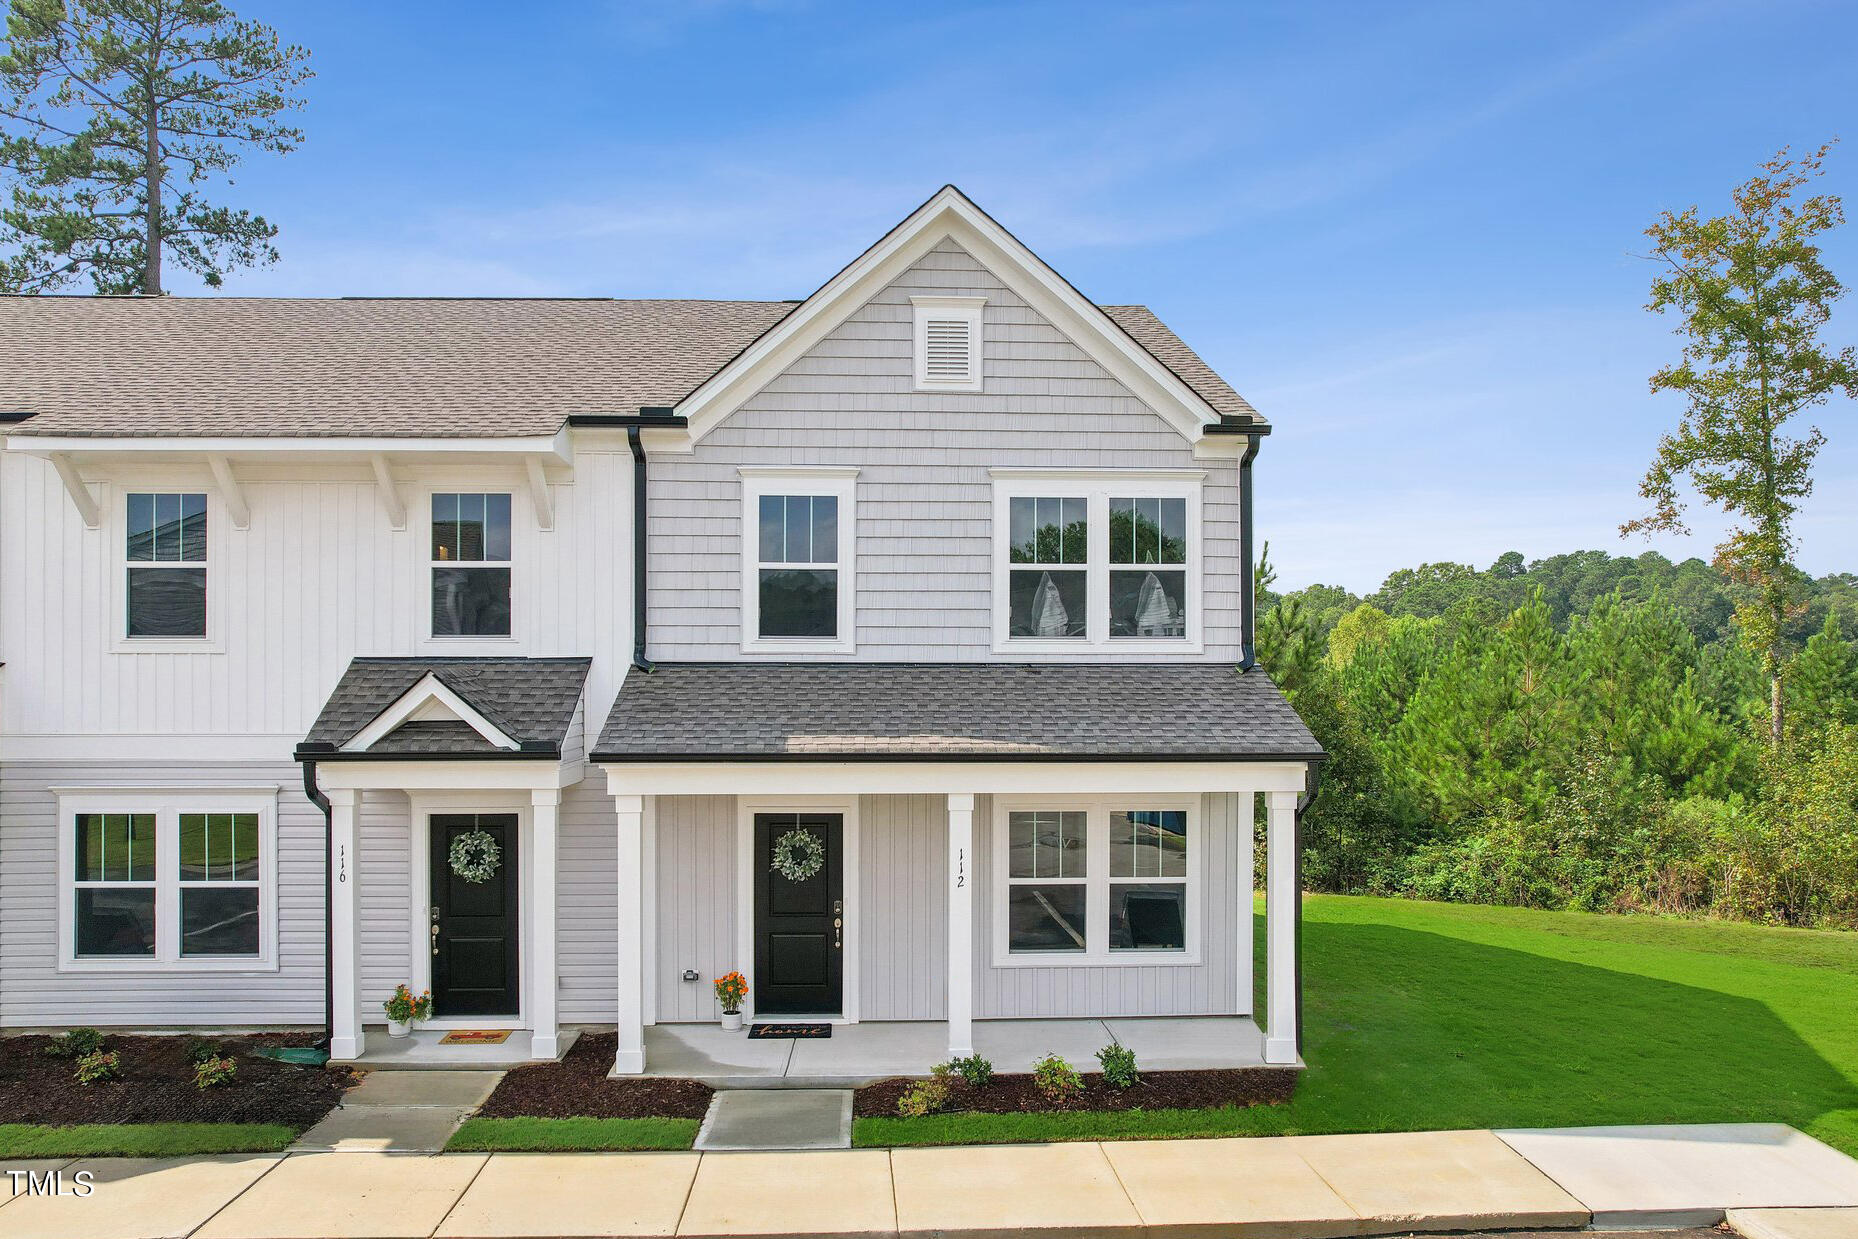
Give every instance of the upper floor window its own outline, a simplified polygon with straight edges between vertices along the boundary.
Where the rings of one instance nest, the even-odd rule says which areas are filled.
[[[126,496],[126,635],[131,638],[198,638],[207,636],[207,501],[204,493],[130,493]]]
[[[945,390],[979,392],[982,388],[982,309],[985,297],[931,297],[912,297],[914,378],[917,390]]]
[[[433,637],[506,636],[511,635],[511,496],[507,493],[434,493],[431,498],[431,616]]]
[[[217,789],[166,794],[99,789],[86,792],[61,792],[63,929],[61,961],[65,967],[268,967],[272,957],[273,868],[271,826],[275,791]]]
[[[1150,647],[1195,653],[1199,646],[1198,512],[1201,474],[1193,472],[1143,474],[1087,471],[1047,472],[997,468],[995,475],[995,646],[996,652]]]
[[[853,646],[853,511],[855,470],[744,469],[743,650],[848,652]]]

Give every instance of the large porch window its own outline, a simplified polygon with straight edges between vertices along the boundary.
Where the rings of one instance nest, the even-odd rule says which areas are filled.
[[[1184,963],[1196,962],[1199,953],[1198,814],[1196,799],[1131,795],[1087,802],[1000,797],[995,813],[995,964],[1106,963],[1139,953],[1166,956]]]

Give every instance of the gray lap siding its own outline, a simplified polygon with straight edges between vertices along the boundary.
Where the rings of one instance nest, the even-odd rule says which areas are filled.
[[[992,652],[992,467],[1163,469],[1205,469],[1202,522],[1204,658],[1230,661],[1238,658],[1239,512],[1236,465],[1230,460],[1198,460],[1181,436],[967,253],[945,241],[699,442],[691,455],[655,455],[650,475],[650,654],[661,661],[741,658],[741,465],[857,466],[856,591],[858,658],[886,661],[987,660]],[[911,295],[984,295],[984,391],[975,395],[912,391]],[[1069,655],[1014,655],[1014,661],[1063,660]],[[1170,660],[1181,656],[1162,653],[1126,657]]]

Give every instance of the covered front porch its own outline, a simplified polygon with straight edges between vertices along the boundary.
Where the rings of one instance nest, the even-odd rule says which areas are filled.
[[[647,1077],[694,1078],[717,1088],[855,1088],[886,1078],[927,1075],[927,1066],[947,1057],[948,1025],[934,1020],[835,1025],[829,1038],[751,1040],[744,1031],[728,1031],[715,1024],[656,1025],[643,1030]],[[1114,1040],[1134,1050],[1142,1067],[1149,1070],[1192,1070],[1264,1067],[1264,1034],[1251,1018],[1240,1016],[1188,1017],[1087,1018],[977,1021],[973,1028],[974,1051],[990,1059],[1000,1072],[1022,1072],[1038,1057],[1054,1052],[1085,1069],[1094,1069],[1096,1050]]]
[[[617,819],[616,1075],[662,1074],[733,1080],[852,1079],[923,1073],[935,1062],[999,1048],[998,1070],[1021,1070],[1050,1050],[1088,1068],[1101,1045],[1127,1031],[1145,1065],[1293,1065],[1299,1062],[1298,816],[1320,748],[1266,676],[1229,667],[1094,665],[685,664],[629,675],[591,759],[603,768]],[[748,1041],[715,1028],[709,981],[732,968],[748,975],[747,1018],[834,1024],[832,1039]],[[1267,893],[1265,949],[1254,950],[1252,903],[1259,884]],[[1254,871],[1255,822],[1264,824],[1264,872]],[[1253,1011],[1254,979],[1262,962],[1264,1009]]]

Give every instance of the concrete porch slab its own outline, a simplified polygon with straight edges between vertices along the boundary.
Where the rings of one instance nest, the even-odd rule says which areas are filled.
[[[64,1166],[65,1194],[60,1196],[22,1196],[12,1199],[0,1214],[0,1232],[12,1239],[176,1239],[191,1233],[283,1161],[278,1156],[228,1155],[215,1157],[166,1159],[108,1158],[84,1160]],[[73,1176],[80,1171],[90,1173],[94,1190],[83,1198],[72,1193]]]
[[[1302,1157],[1363,1220],[1362,1233],[1385,1233],[1409,1230],[1453,1230],[1581,1227],[1589,1223],[1589,1209],[1489,1131],[1438,1132],[1293,1137],[1285,1141],[1288,1150]]]
[[[1718,1124],[1714,1125],[1633,1126],[1499,1131],[1496,1135],[1562,1185],[1593,1212],[1596,1226],[1714,1224],[1731,1208],[1858,1206],[1858,1162],[1788,1126],[1777,1124]]]
[[[853,1094],[850,1090],[764,1089],[756,1090],[726,1090],[715,1093],[694,1144],[697,1149],[706,1151],[842,1149],[851,1147]]]
[[[390,1038],[382,1027],[367,1029],[365,1052],[352,1064],[366,1068],[424,1070],[499,1070],[538,1061],[533,1054],[533,1035],[530,1030],[517,1029],[501,1044],[441,1045],[445,1030],[419,1029],[402,1038]],[[567,1053],[579,1036],[579,1030],[564,1029],[559,1033],[557,1061]]]
[[[882,1149],[801,1152],[739,1152],[703,1155],[677,1233],[680,1237],[830,1235],[837,1239],[876,1239],[894,1234],[898,1223],[888,1156]]]
[[[1219,1017],[1145,1017],[1103,1020],[1109,1035],[1136,1052],[1139,1068],[1151,1070],[1201,1070],[1264,1065],[1264,1035],[1251,1019]]]
[[[513,1239],[530,1236],[668,1236],[674,1234],[701,1157],[694,1153],[665,1153],[623,1159],[597,1153],[494,1154],[435,1232],[442,1239]]]
[[[291,1156],[195,1232],[199,1239],[423,1239],[431,1235],[488,1159],[483,1154],[428,1156],[400,1154],[365,1156],[309,1154]]]
[[[1851,1239],[1858,1234],[1858,1208],[1792,1208],[1788,1209],[1735,1209],[1727,1211],[1727,1223],[1746,1239]]]
[[[643,1030],[647,1076],[692,1078],[718,1088],[756,1086],[755,1081],[764,1081],[761,1087],[779,1087],[796,1041],[785,1039],[750,1040],[744,1031],[728,1032],[716,1024],[680,1024],[651,1026]]]

